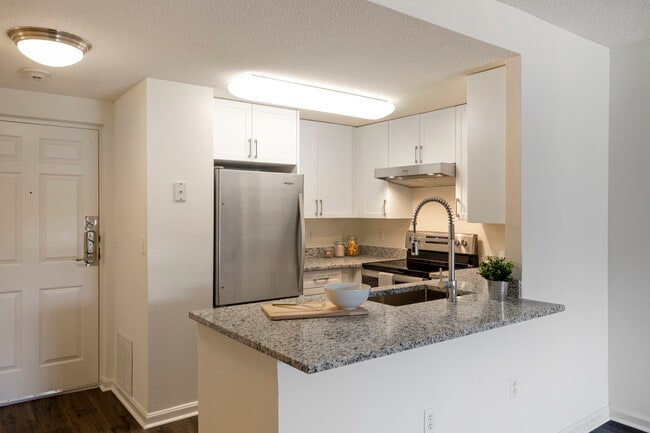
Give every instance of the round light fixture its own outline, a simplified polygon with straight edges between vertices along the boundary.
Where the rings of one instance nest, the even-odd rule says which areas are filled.
[[[14,27],[7,32],[7,34],[17,46],[20,51],[26,56],[32,60],[41,64],[53,67],[61,67],[71,65],[80,61],[83,57],[92,47],[91,43],[76,35],[53,29],[34,27]]]

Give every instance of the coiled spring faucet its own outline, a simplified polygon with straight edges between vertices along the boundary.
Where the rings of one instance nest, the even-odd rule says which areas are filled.
[[[448,218],[448,242],[449,246],[448,261],[448,279],[445,283],[445,287],[447,291],[448,301],[455,303],[457,299],[457,283],[455,277],[455,229],[454,225],[453,212],[448,202],[440,197],[431,196],[426,198],[419,202],[415,209],[412,222],[413,228],[413,235],[411,249],[411,254],[415,256],[419,256],[419,252],[416,228],[418,215],[422,207],[427,203],[434,202],[441,204],[446,210]]]

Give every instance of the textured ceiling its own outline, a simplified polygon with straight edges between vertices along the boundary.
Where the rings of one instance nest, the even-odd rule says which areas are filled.
[[[226,90],[227,83],[235,74],[251,71],[387,99],[396,104],[395,117],[440,107],[464,94],[464,73],[509,57],[513,53],[435,26],[364,0],[192,0],[50,0],[46,1],[0,0],[0,87],[6,87],[113,101],[140,80],[148,77],[213,87],[217,96],[233,98]],[[77,34],[91,41],[93,48],[81,63],[65,68],[52,68],[40,66],[21,55],[5,33],[10,27],[23,25],[56,28]],[[40,67],[54,73],[49,80],[36,82],[19,74],[23,67]],[[305,112],[302,117],[355,125],[367,123],[359,119]]]
[[[611,48],[618,47],[643,40],[650,39],[650,0],[498,0],[501,2],[525,11],[530,14],[589,40]]]

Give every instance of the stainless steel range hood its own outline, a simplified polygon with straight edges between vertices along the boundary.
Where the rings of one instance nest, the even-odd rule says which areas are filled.
[[[422,164],[407,166],[375,169],[375,178],[413,188],[437,186],[450,186],[455,185],[456,163],[431,163],[429,164]]]

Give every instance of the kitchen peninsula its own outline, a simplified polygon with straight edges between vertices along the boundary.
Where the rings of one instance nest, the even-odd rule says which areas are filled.
[[[487,300],[486,282],[473,269],[458,271],[459,290],[472,292],[458,298],[457,305],[442,300],[397,307],[371,302],[363,304],[369,311],[369,316],[299,320],[272,322],[262,313],[260,303],[191,312],[190,317],[198,322],[199,380],[199,432],[278,432],[287,433],[331,431],[347,432],[377,431],[350,425],[351,408],[340,406],[349,396],[367,392],[379,402],[393,400],[397,390],[390,385],[398,376],[404,384],[414,381],[408,393],[419,394],[418,383],[425,383],[425,375],[441,375],[466,374],[427,354],[436,344],[564,311],[563,305],[514,298],[501,302]],[[318,407],[314,413],[319,414],[321,427],[303,425],[307,413],[291,417],[292,405],[304,398],[305,394],[331,395],[326,407]],[[423,283],[411,283],[373,289],[371,296],[390,290],[408,290]],[[399,420],[399,414],[392,415],[380,411],[376,416],[384,426]],[[431,368],[411,377],[423,360]],[[406,395],[400,398],[408,400],[414,396]]]

